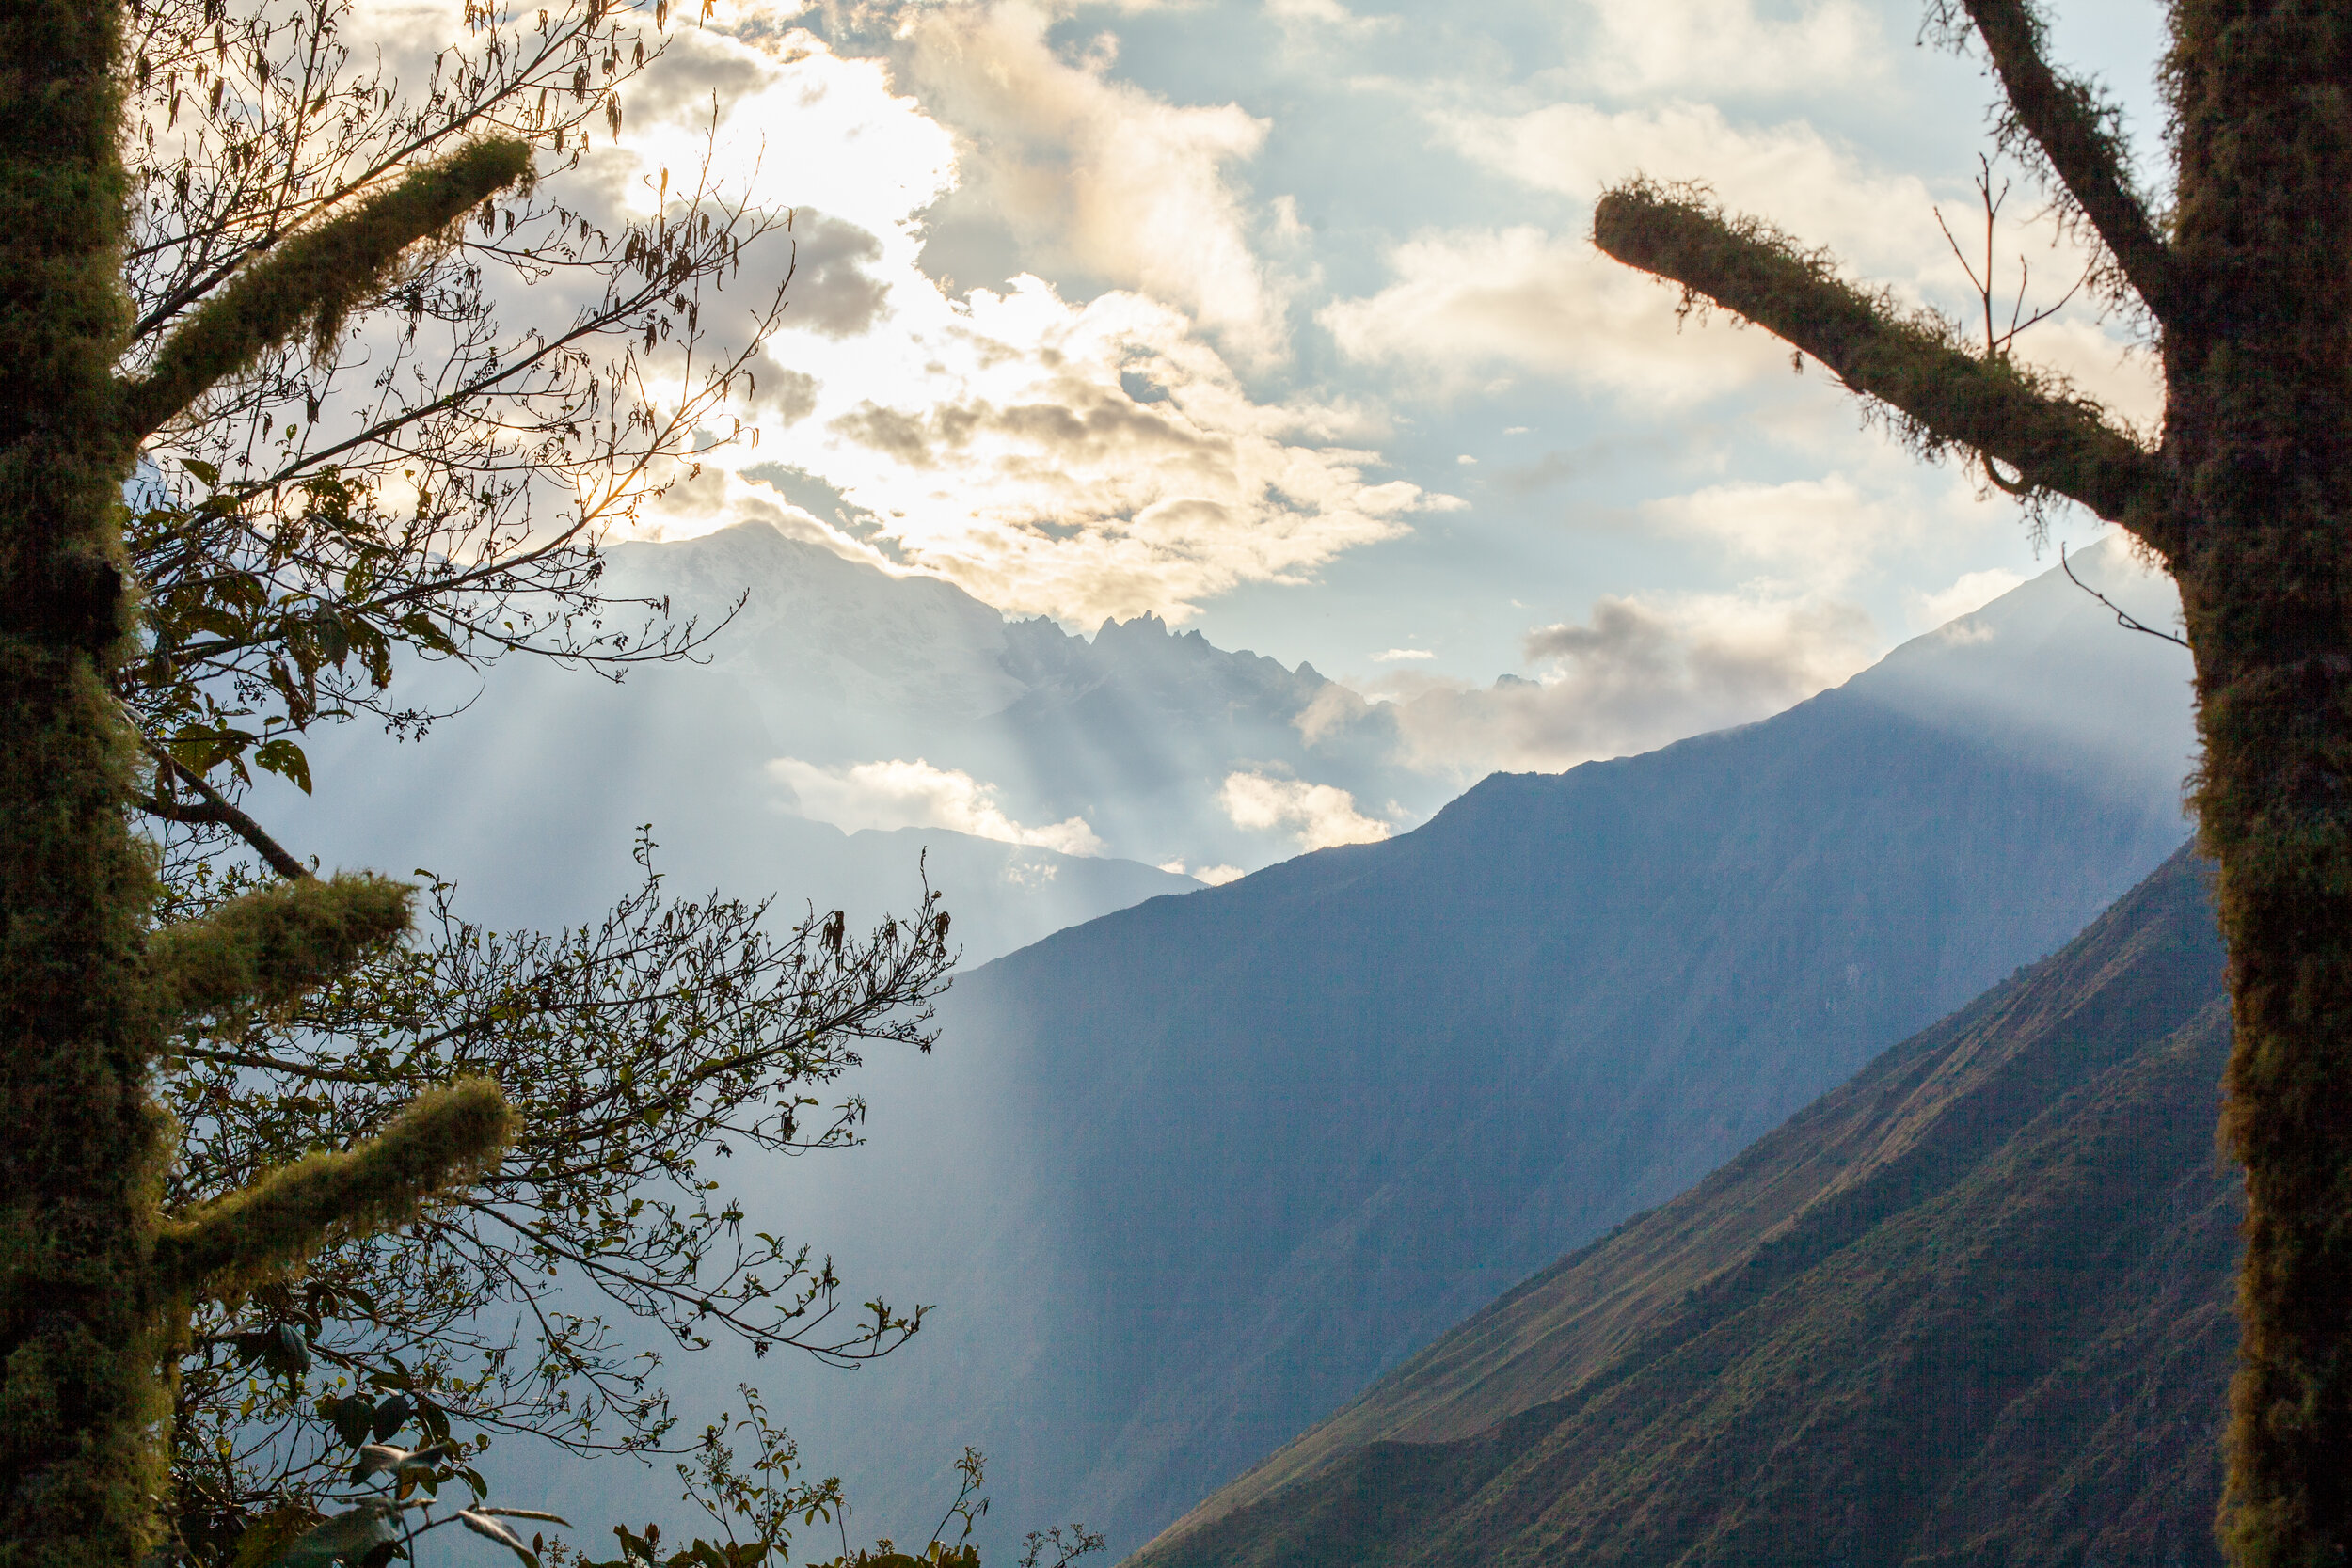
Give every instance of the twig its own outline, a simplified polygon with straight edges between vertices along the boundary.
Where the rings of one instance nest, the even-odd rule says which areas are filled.
[[[185,823],[216,823],[228,827],[265,859],[283,878],[297,880],[310,877],[310,870],[249,816],[192,770],[180,764],[160,745],[143,735],[139,738],[143,750],[155,761],[163,776],[185,784],[203,799],[202,805],[191,806],[158,797],[135,796],[135,802],[140,809],[168,820]]]
[[[2065,545],[2061,542],[2061,567],[2072,582],[2088,594],[2114,614],[2119,625],[2128,630],[2143,633],[2173,643],[2186,650],[2192,646],[2181,637],[2148,626],[2075,576],[2067,558]]]

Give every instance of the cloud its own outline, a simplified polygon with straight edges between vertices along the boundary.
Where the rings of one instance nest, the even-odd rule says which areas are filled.
[[[1545,670],[1540,680],[1506,676],[1486,689],[1430,681],[1395,705],[1400,730],[1415,765],[1470,777],[1494,768],[1557,769],[1597,758],[1631,754],[1692,735],[1766,717],[1851,675],[1876,656],[1878,637],[1867,614],[1854,605],[1822,595],[1778,596],[1752,594],[1601,598],[1586,622],[1540,627],[1527,634],[1526,657]]]
[[[915,827],[942,828],[1004,843],[1048,848],[1077,856],[1101,856],[1105,847],[1088,823],[1078,816],[1043,827],[1026,827],[1011,820],[995,802],[995,789],[962,770],[938,768],[922,758],[866,762],[844,767],[822,767],[785,756],[767,764],[769,776],[793,791],[800,815],[850,831]]]
[[[794,214],[795,259],[788,306],[797,325],[838,339],[862,333],[873,324],[885,297],[886,284],[860,269],[880,261],[884,251],[880,238],[858,226],[804,210]]]
[[[1333,301],[1316,315],[1348,359],[1423,370],[1451,388],[1473,387],[1497,365],[1521,368],[1629,393],[1654,404],[1678,404],[1724,392],[1770,374],[1788,375],[1786,355],[1760,332],[1677,337],[1675,293],[1599,254],[1585,239],[1558,237],[1532,226],[1425,233],[1392,247],[1387,259],[1393,281],[1374,295]]]
[[[1351,793],[1339,787],[1236,770],[1227,776],[1218,799],[1229,818],[1238,827],[1249,830],[1291,830],[1301,847],[1309,851],[1335,846],[1380,840],[1391,836],[1391,825],[1359,813]]]
[[[1625,97],[1659,92],[1784,94],[1794,90],[1818,91],[1831,83],[1848,83],[1878,73],[1884,48],[1874,17],[1854,0],[1813,0],[1787,18],[1762,18],[1749,0],[1648,0],[1638,6],[1597,0],[1588,8],[1597,26],[1581,50],[1582,77],[1600,90]]]
[[[713,466],[675,483],[644,509],[633,536],[651,541],[675,541],[700,537],[743,522],[766,523],[789,538],[818,545],[847,560],[897,574],[904,570],[869,546],[785,499],[772,483]]]
[[[1426,660],[1436,657],[1432,651],[1409,648],[1391,648],[1370,656],[1375,662],[1384,662],[1410,660]]]
[[[1963,574],[1952,585],[1933,594],[1913,590],[1906,591],[1911,624],[1916,630],[1930,630],[1969,614],[2021,585],[2026,579],[2014,571],[1999,567]]]
[[[715,455],[710,466],[781,464],[820,478],[874,522],[866,554],[947,578],[993,606],[1090,625],[1152,611],[1181,624],[1206,599],[1250,582],[1303,583],[1343,552],[1406,532],[1413,515],[1463,504],[1379,472],[1386,423],[1345,400],[1260,401],[1217,343],[1273,341],[1241,330],[1265,301],[1240,237],[1244,214],[1220,171],[1255,146],[1261,131],[1240,112],[1179,110],[1107,76],[1107,55],[1059,56],[1033,9],[950,5],[896,11],[889,59],[844,58],[815,35],[763,15],[736,39],[700,29],[657,70],[731,71],[745,84],[723,103],[717,156],[775,206],[795,205],[807,223],[784,327],[762,347],[742,444]],[[1031,275],[958,299],[920,267],[930,204],[966,178],[996,180],[1017,165],[1038,174],[1032,200],[1052,208],[1073,190],[1073,230],[1097,264],[1138,280],[1079,303]],[[649,116],[615,153],[614,192],[645,198],[659,169],[700,155],[693,124]],[[668,538],[722,525],[725,508],[664,502],[648,507],[643,531]],[[1104,260],[1112,243],[1135,246],[1130,265]],[[780,277],[787,255],[779,245],[762,264]],[[774,150],[824,149],[824,156],[770,156]]]
[[[1879,552],[1902,544],[1916,531],[1907,513],[1899,513],[1868,498],[1842,474],[1833,473],[1822,479],[1771,484],[1740,481],[1643,503],[1643,520],[1666,532],[1727,546],[1736,556],[1799,574],[1816,589],[1835,589],[1851,580]]]
[[[1211,886],[1220,886],[1239,879],[1246,874],[1241,868],[1228,864],[1217,864],[1187,872],[1185,861],[1180,858],[1163,863],[1157,868],[1178,875],[1189,875],[1195,879]]]
[[[902,557],[1005,610],[1047,613],[1087,625],[1150,612],[1182,623],[1203,599],[1252,581],[1298,582],[1344,550],[1406,532],[1410,515],[1461,503],[1370,472],[1379,458],[1357,442],[1378,429],[1349,407],[1303,403],[1258,404],[1180,311],[1132,293],[1113,293],[1073,307],[1037,278],[1024,277],[1005,294],[977,290],[961,303],[900,287],[899,332],[833,348],[809,343],[803,360],[821,364],[819,412],[761,451],[822,477],[873,515]]]
[[[1004,0],[993,5],[953,4],[913,13],[905,71],[930,112],[955,130],[963,145],[965,176],[973,197],[1013,230],[1033,265],[1052,274],[1073,270],[1183,308],[1230,349],[1260,363],[1278,358],[1285,347],[1280,305],[1249,242],[1252,218],[1232,170],[1257,156],[1269,125],[1233,103],[1182,106],[1111,75],[1119,45],[1109,34],[1099,35],[1073,56],[1057,49],[1048,36],[1059,8]]]

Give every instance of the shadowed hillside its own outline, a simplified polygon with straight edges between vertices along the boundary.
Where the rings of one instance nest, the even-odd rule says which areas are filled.
[[[942,1004],[942,1047],[921,1064],[873,1063],[865,1076],[871,1143],[858,1160],[778,1174],[800,1233],[827,1237],[840,1269],[897,1300],[940,1304],[916,1343],[851,1379],[707,1363],[713,1399],[741,1377],[782,1384],[800,1440],[840,1472],[880,1530],[928,1529],[948,1463],[967,1441],[991,1455],[992,1520],[1085,1519],[1128,1552],[1518,1282],[1636,1212],[1669,1200],[1889,1048],[2069,940],[2181,844],[2178,785],[2189,746],[2177,649],[2127,632],[2060,576],[1906,647],[1847,685],[1764,722],[1557,775],[1493,776],[1408,835],[1301,857],[1223,887],[1152,901],[1057,935],[961,978]]]
[[[1634,1220],[1517,1288],[1189,1515],[1133,1560],[1138,1568],[1259,1568],[1559,1561],[1639,1565],[1867,1563],[2210,1563],[2223,1393],[2232,1356],[2237,1185],[2213,1156],[2214,1102],[2228,1034],[2219,948],[2199,866],[2183,851],[2058,954],[1883,1056],[1679,1199]]]

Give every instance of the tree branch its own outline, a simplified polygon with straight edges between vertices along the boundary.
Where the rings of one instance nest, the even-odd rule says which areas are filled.
[[[463,150],[440,165],[417,170],[389,189],[295,238],[244,270],[172,335],[143,379],[125,388],[123,409],[130,435],[142,440],[220,380],[243,369],[261,354],[309,327],[321,341],[333,335],[347,310],[389,272],[408,245],[440,231],[495,192],[528,177],[530,148],[519,140],[486,140]]]
[[[1867,295],[1837,279],[1824,256],[1799,250],[1786,236],[1753,219],[1729,220],[1704,196],[1640,182],[1608,192],[1595,210],[1594,242],[1614,259],[1664,277],[1763,326],[1827,366],[1851,388],[1887,404],[1924,449],[1963,448],[2016,469],[2025,484],[2078,501],[2102,518],[2121,523],[2164,552],[2161,460],[2106,423],[2096,404],[2054,389],[2008,359],[1978,357],[1957,346],[1950,327],[1932,316],[1908,315],[1888,298]]]
[[[169,776],[194,788],[202,798],[201,805],[190,806],[162,797],[134,796],[134,801],[140,809],[164,819],[185,823],[214,823],[229,827],[283,877],[297,880],[311,877],[310,869],[248,816],[191,769],[181,765],[162,747],[143,735],[139,736],[141,747]]]
[[[311,1154],[167,1227],[155,1244],[154,1275],[165,1293],[200,1292],[226,1299],[300,1261],[339,1235],[379,1232],[413,1219],[426,1199],[485,1168],[501,1152],[517,1121],[500,1088],[487,1079],[469,1079],[419,1097],[377,1136],[346,1152]]]
[[[2125,151],[2091,84],[2059,75],[2044,61],[2042,27],[2028,0],[1962,0],[2003,85],[2014,125],[2040,150],[2049,167],[2109,252],[2125,279],[2161,324],[2170,320],[2179,300],[2171,255],[2126,175]]]
[[[342,875],[326,880],[308,877],[271,886],[227,901],[205,915],[162,927],[149,942],[159,1006],[169,1016],[180,1020],[207,1015],[241,1015],[293,1000],[342,973],[365,953],[395,939],[408,928],[414,888],[370,875]]]

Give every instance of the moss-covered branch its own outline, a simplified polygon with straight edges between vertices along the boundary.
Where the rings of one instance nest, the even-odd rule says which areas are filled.
[[[1826,257],[1801,249],[1784,235],[1755,220],[1728,218],[1701,194],[1639,182],[1607,193],[1595,210],[1594,239],[1602,250],[1622,261],[1664,277],[1767,328],[1827,366],[1851,388],[1889,405],[1920,446],[1932,451],[1960,446],[2015,468],[2026,485],[2069,498],[2166,548],[2158,510],[2167,494],[2160,461],[2106,422],[2096,405],[2067,394],[2007,359],[1979,357],[1959,347],[1953,330],[1932,315],[1905,312],[1887,298],[1866,293],[1837,279]]]
[[[469,1079],[420,1097],[377,1137],[346,1152],[313,1154],[166,1227],[156,1243],[155,1279],[162,1291],[232,1298],[342,1236],[381,1231],[412,1219],[427,1198],[486,1169],[509,1141],[516,1119],[500,1087],[485,1079]]]
[[[348,309],[386,277],[408,245],[440,232],[489,196],[529,176],[531,153],[522,141],[501,139],[475,143],[442,163],[412,172],[395,185],[325,224],[303,232],[248,267],[186,322],[165,345],[147,376],[125,390],[124,417],[132,436],[142,438],[267,350],[306,332],[322,339],[335,332]]]
[[[208,1015],[234,1017],[280,1006],[334,978],[365,955],[404,933],[409,925],[412,887],[365,874],[287,881],[229,901],[203,917],[165,927],[150,942],[156,1000],[167,1019],[183,1020]]]
[[[2160,322],[2168,320],[2178,307],[2173,261],[2153,219],[2127,177],[2127,154],[2113,116],[2090,84],[2059,74],[2046,63],[2042,22],[2027,0],[1963,0],[1967,17],[1983,42],[2010,103],[2006,142],[2016,150],[2036,153],[2106,248],[2121,275]]]

